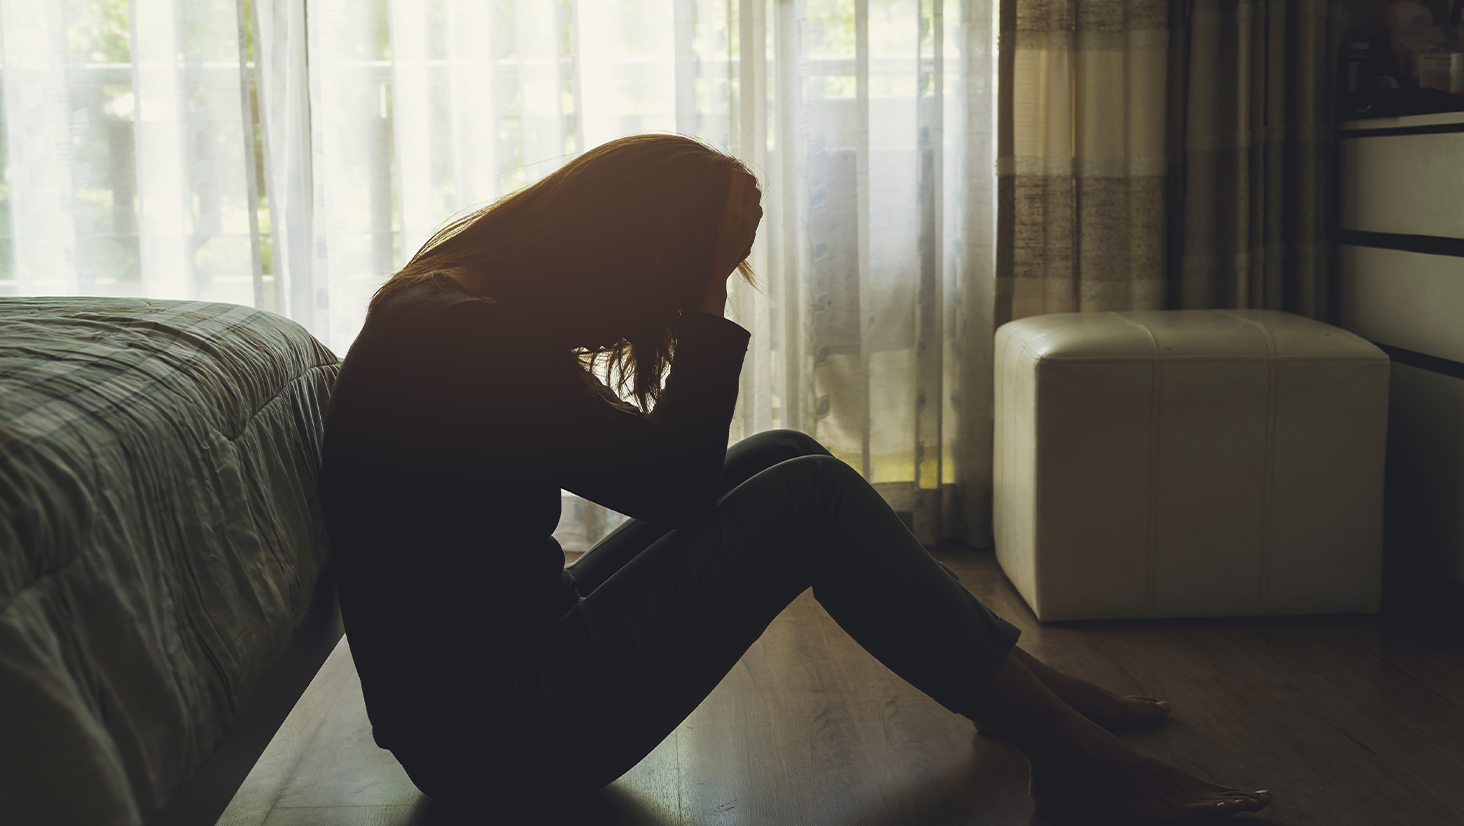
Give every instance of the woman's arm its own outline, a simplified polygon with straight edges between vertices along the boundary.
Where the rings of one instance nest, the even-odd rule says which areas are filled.
[[[726,318],[727,280],[750,254],[762,213],[756,179],[738,170],[731,174],[713,273],[696,313],[681,318],[675,358],[656,409],[645,419],[610,421],[593,416],[605,430],[589,427],[576,447],[581,461],[570,463],[560,485],[567,490],[631,516],[677,527],[697,522],[713,510],[720,487],[720,476],[749,333],[734,323],[704,317]]]
[[[557,481],[559,487],[633,517],[677,528],[694,524],[711,513],[720,492],[720,479],[749,333],[717,312],[683,317],[678,335],[677,351],[661,397],[649,417],[617,412],[609,416],[607,406],[597,402],[598,410],[572,414],[579,405],[569,405],[546,416],[568,415],[577,422],[577,433]]]
[[[698,309],[703,313],[725,318],[725,307],[727,300],[726,279],[714,279],[702,301]]]
[[[389,395],[402,420],[396,429],[416,446],[409,464],[438,470],[461,481],[461,490],[502,491],[552,484],[627,515],[676,528],[693,524],[714,510],[749,332],[716,314],[690,313],[678,320],[676,353],[661,398],[649,416],[617,409],[588,391],[571,355],[520,350],[514,336],[502,333],[506,314],[477,302],[466,302],[434,317],[431,330],[401,331],[398,339],[434,337],[436,357],[414,357],[408,385]]]
[[[742,261],[750,255],[757,228],[763,213],[756,181],[738,170],[732,176],[720,231],[714,276],[710,281],[699,308],[700,312],[723,317],[728,294],[726,283]]]

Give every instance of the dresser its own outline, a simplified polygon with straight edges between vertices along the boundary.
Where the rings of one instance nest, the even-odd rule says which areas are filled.
[[[1464,590],[1464,112],[1342,122],[1338,142],[1338,296],[1336,324],[1378,345],[1392,360],[1386,471],[1385,556],[1399,578],[1420,581],[1429,592],[1457,605]]]

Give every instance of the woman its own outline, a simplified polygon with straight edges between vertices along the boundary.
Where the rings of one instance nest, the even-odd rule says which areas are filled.
[[[1015,647],[1019,631],[986,608],[941,568],[861,476],[803,433],[772,430],[725,448],[749,332],[723,318],[727,278],[739,271],[751,283],[747,258],[761,214],[757,182],[739,162],[685,137],[644,134],[599,146],[544,179],[440,231],[375,295],[363,329],[344,362],[326,424],[322,487],[344,618],[378,745],[391,750],[421,790],[439,800],[545,802],[581,796],[610,783],[644,757],[699,704],[782,609],[809,586],[830,615],[876,658],[949,709],[1010,740],[1031,759],[1031,796],[1041,811],[1106,812],[1173,818],[1261,809],[1269,795],[1212,785],[1131,750],[1103,728],[1165,715],[1167,703],[1121,696],[1052,669]],[[633,517],[568,568],[554,539],[561,487]],[[639,407],[625,404],[590,372],[603,354]]]

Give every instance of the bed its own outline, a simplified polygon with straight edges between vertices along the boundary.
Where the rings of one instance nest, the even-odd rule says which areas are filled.
[[[341,632],[327,576],[328,549],[315,489],[325,411],[338,370],[338,358],[297,324],[273,313],[230,304],[133,298],[0,298],[0,820],[9,826],[194,822],[216,814],[267,739]]]

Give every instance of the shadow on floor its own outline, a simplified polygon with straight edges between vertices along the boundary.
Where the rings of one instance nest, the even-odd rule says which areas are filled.
[[[533,824],[547,826],[677,826],[679,820],[659,812],[632,789],[612,785],[577,803],[556,807],[552,801],[536,804],[529,811],[484,800],[481,804],[454,806],[439,804],[424,796],[410,821],[413,826],[469,826]]]

